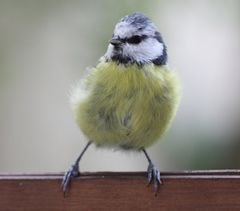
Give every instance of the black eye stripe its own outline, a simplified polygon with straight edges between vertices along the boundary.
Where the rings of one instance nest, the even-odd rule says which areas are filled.
[[[135,35],[137,36],[133,36],[129,38],[127,38],[126,42],[132,44],[137,44],[141,42],[144,38],[143,34],[142,36]]]
[[[140,35],[135,35],[131,37],[127,38],[120,38],[119,36],[115,39],[117,39],[123,43],[135,44],[139,44],[142,41],[148,38],[153,38],[157,40],[158,42],[163,43],[162,37],[161,36],[159,32],[155,32],[155,35],[154,36]],[[111,36],[114,37],[114,34]]]
[[[136,35],[134,36],[133,36],[129,38],[120,39],[123,43],[136,44],[140,43],[142,41],[147,38],[147,35],[143,35],[139,36],[140,35]]]

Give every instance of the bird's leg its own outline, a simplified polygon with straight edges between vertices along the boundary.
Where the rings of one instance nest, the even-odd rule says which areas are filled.
[[[149,164],[148,167],[147,171],[148,173],[148,181],[149,183],[147,184],[152,184],[150,183],[154,182],[154,188],[155,194],[156,196],[159,188],[159,185],[162,183],[160,179],[160,174],[159,170],[155,167],[149,156],[145,150],[144,147],[142,150],[145,155],[147,159]]]
[[[85,147],[73,165],[72,164],[68,171],[65,172],[62,183],[61,187],[62,187],[64,195],[65,195],[67,189],[70,181],[72,177],[76,177],[80,175],[79,168],[79,163],[83,155],[86,151],[89,146],[90,146],[92,142],[90,140],[86,145]]]

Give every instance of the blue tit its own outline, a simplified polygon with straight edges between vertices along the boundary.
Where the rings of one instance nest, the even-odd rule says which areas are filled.
[[[167,49],[162,37],[151,20],[142,13],[137,12],[124,17],[117,23],[105,54],[100,60],[96,67],[91,69],[88,75],[84,78],[72,89],[70,101],[74,117],[81,130],[89,140],[86,146],[76,161],[64,175],[62,186],[65,194],[68,185],[72,177],[79,176],[79,162],[85,152],[90,145],[94,144],[99,147],[117,148],[124,150],[132,150],[144,153],[149,163],[148,170],[148,179],[149,183],[154,182],[154,188],[156,193],[161,182],[159,170],[155,167],[145,149],[158,141],[169,127],[178,107],[180,96],[178,79],[175,72],[171,71],[167,63]]]

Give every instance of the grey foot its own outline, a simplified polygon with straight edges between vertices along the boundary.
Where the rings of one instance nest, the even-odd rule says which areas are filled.
[[[75,164],[71,166],[67,172],[65,172],[63,179],[62,184],[61,186],[64,194],[64,196],[66,192],[69,185],[70,181],[72,177],[78,177],[80,175],[79,168],[78,164]]]
[[[156,196],[160,185],[161,184],[162,184],[161,180],[160,179],[160,173],[158,169],[152,164],[154,163],[149,163],[148,170],[147,169],[148,173],[148,178],[149,186],[153,181],[154,183],[154,188],[155,194]]]

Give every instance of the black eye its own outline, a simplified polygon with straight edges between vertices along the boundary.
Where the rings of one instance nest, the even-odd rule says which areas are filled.
[[[127,42],[131,44],[137,44],[141,42],[142,40],[141,36],[136,35],[136,36],[131,37],[127,39]]]

